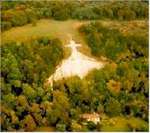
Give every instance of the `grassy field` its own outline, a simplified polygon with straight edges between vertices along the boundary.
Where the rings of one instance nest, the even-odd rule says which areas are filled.
[[[63,43],[64,44],[68,44],[71,36],[75,41],[84,45],[84,46],[82,49],[82,51],[86,52],[86,54],[90,54],[89,49],[83,40],[83,39],[79,33],[77,29],[80,24],[82,24],[82,22],[73,20],[64,21],[46,20],[42,19],[37,22],[36,25],[28,24],[24,26],[18,27],[13,28],[3,33],[2,34],[2,42],[5,43],[13,41],[21,42],[25,42],[31,39],[38,38],[36,37],[46,36],[51,38],[55,38],[55,37],[60,39]]]
[[[2,40],[5,44],[5,42],[14,41],[23,41],[36,37],[41,36],[58,37],[63,40],[64,43],[66,43],[69,38],[69,35],[71,35],[74,40],[81,43],[84,43],[82,38],[77,29],[82,24],[84,24],[89,22],[91,21],[86,21],[72,20],[62,21],[50,20],[42,19],[37,22],[36,25],[30,24],[24,25],[26,26],[16,27],[2,33]],[[147,21],[142,20],[132,21],[115,21],[99,20],[103,25],[108,26],[111,28],[116,28],[118,29],[124,33],[129,33],[133,34],[137,32],[140,32],[141,28],[143,31],[144,27],[146,31],[146,29],[148,24]]]
[[[130,127],[134,128],[132,129],[136,129],[140,130],[143,129],[143,130],[147,128],[148,126],[148,124],[146,122],[139,118],[132,117],[128,118],[123,117],[119,116],[121,117],[113,117],[107,121],[103,122],[101,129],[101,131],[107,132],[108,131],[113,131],[111,132],[115,131],[119,131],[117,132],[122,131],[130,131]]]
[[[78,40],[82,40],[78,32],[77,31],[77,27],[80,22],[78,21],[72,20],[64,21],[46,20],[43,19],[43,20],[38,21],[35,26],[31,24],[28,24],[24,26],[20,27],[13,28],[7,31],[2,34],[2,41],[5,42],[14,41],[12,40],[23,41],[28,40],[28,39],[40,36],[58,37],[66,43],[66,42],[69,38],[68,34],[69,35],[71,35],[73,39]]]
[[[36,132],[54,132],[56,129],[53,127],[38,127],[36,130]]]
[[[1,38],[2,38],[2,42],[5,43],[13,41],[24,42],[30,40],[30,39],[39,37],[43,36],[47,36],[52,38],[56,37],[60,38],[63,42],[63,44],[67,44],[70,39],[70,36],[72,36],[73,40],[74,40],[78,43],[80,43],[83,45],[82,49],[79,50],[82,51],[82,52],[91,56],[90,51],[90,50],[85,43],[82,36],[78,31],[78,27],[83,24],[91,22],[89,21],[69,20],[65,21],[60,21],[43,19],[38,21],[37,21],[36,25],[30,24],[24,25],[26,26],[16,27],[2,33]],[[108,26],[111,28],[116,28],[118,29],[125,34],[133,34],[138,33],[145,28],[145,31],[148,23],[144,20],[130,21],[117,21],[99,20],[103,25]]]

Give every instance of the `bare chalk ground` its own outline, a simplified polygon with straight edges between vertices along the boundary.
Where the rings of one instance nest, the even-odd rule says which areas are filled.
[[[82,45],[74,43],[76,42],[72,40],[69,41],[71,42],[67,45],[65,46],[71,48],[71,56],[70,54],[69,58],[63,60],[61,64],[58,66],[57,67],[57,68],[54,74],[49,77],[48,79],[48,83],[52,85],[53,81],[56,81],[64,78],[73,76],[77,75],[78,76],[82,79],[85,75],[86,76],[89,71],[93,69],[99,69],[103,67],[104,65],[103,63],[98,61],[93,58],[91,58],[83,54],[77,50],[77,47],[81,47]]]

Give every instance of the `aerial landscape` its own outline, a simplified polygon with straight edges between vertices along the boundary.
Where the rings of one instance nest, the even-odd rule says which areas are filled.
[[[149,40],[148,35],[149,9],[149,5],[148,1],[142,0],[125,1],[111,0],[104,1],[98,0],[35,0],[27,1],[23,0],[13,1],[0,1],[1,7],[1,94],[1,113],[0,117],[1,131],[30,132],[54,132],[58,131],[65,132],[95,132],[134,132],[136,131],[149,132],[149,57],[148,44]]]

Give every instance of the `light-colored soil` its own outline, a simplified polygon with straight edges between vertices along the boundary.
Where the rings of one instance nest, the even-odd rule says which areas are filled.
[[[61,80],[62,79],[68,77],[74,76],[76,75],[80,77],[81,79],[88,74],[89,71],[93,69],[99,69],[103,67],[104,65],[104,63],[100,62],[93,58],[91,58],[83,54],[77,50],[77,47],[81,47],[83,45],[77,44],[72,40],[71,39],[70,43],[68,43],[70,44],[65,46],[71,48],[71,56],[70,54],[69,58],[63,60],[62,62],[63,63],[59,65],[56,70],[54,74],[49,77],[48,82],[48,83],[52,85],[53,81]]]

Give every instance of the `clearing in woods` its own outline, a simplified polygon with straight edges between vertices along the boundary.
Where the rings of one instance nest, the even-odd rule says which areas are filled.
[[[11,28],[11,29],[2,33],[2,39],[3,43],[13,41],[24,41],[29,39],[32,38],[40,36],[59,37],[63,42],[65,45],[67,40],[68,42],[68,35],[70,34],[74,40],[78,43],[84,44],[85,43],[81,35],[78,31],[78,27],[79,27],[83,24],[87,23],[92,22],[92,20],[88,21],[70,20],[62,21],[50,20],[46,19],[42,19],[38,21],[37,21],[36,25],[30,24],[25,25],[23,26]],[[118,21],[96,20],[102,23],[103,25],[108,26],[111,28],[118,28],[120,31],[125,32],[133,33],[140,32],[140,29],[144,27],[146,28],[148,24],[145,20],[141,20],[127,21]]]
[[[39,37],[44,36],[51,37],[51,38],[55,37],[60,38],[64,45],[69,43],[70,39],[67,35],[71,35],[73,40],[75,40],[76,43],[79,43],[83,45],[81,50],[80,48],[79,50],[88,55],[91,56],[90,51],[90,50],[86,44],[82,36],[78,31],[78,29],[82,24],[86,24],[87,23],[92,22],[92,20],[88,21],[70,20],[62,21],[50,20],[46,19],[42,19],[38,21],[37,21],[36,25],[31,24],[23,25],[25,26],[11,28],[10,30],[3,32],[1,36],[3,43],[3,44],[9,42],[13,41],[24,42],[29,40],[30,39]],[[143,27],[147,27],[147,23],[145,20],[141,20],[127,21],[119,21],[101,20],[96,20],[102,23],[103,25],[108,26],[111,28],[116,28],[118,29],[125,34],[130,33],[130,34],[141,33],[141,28],[143,31]]]

